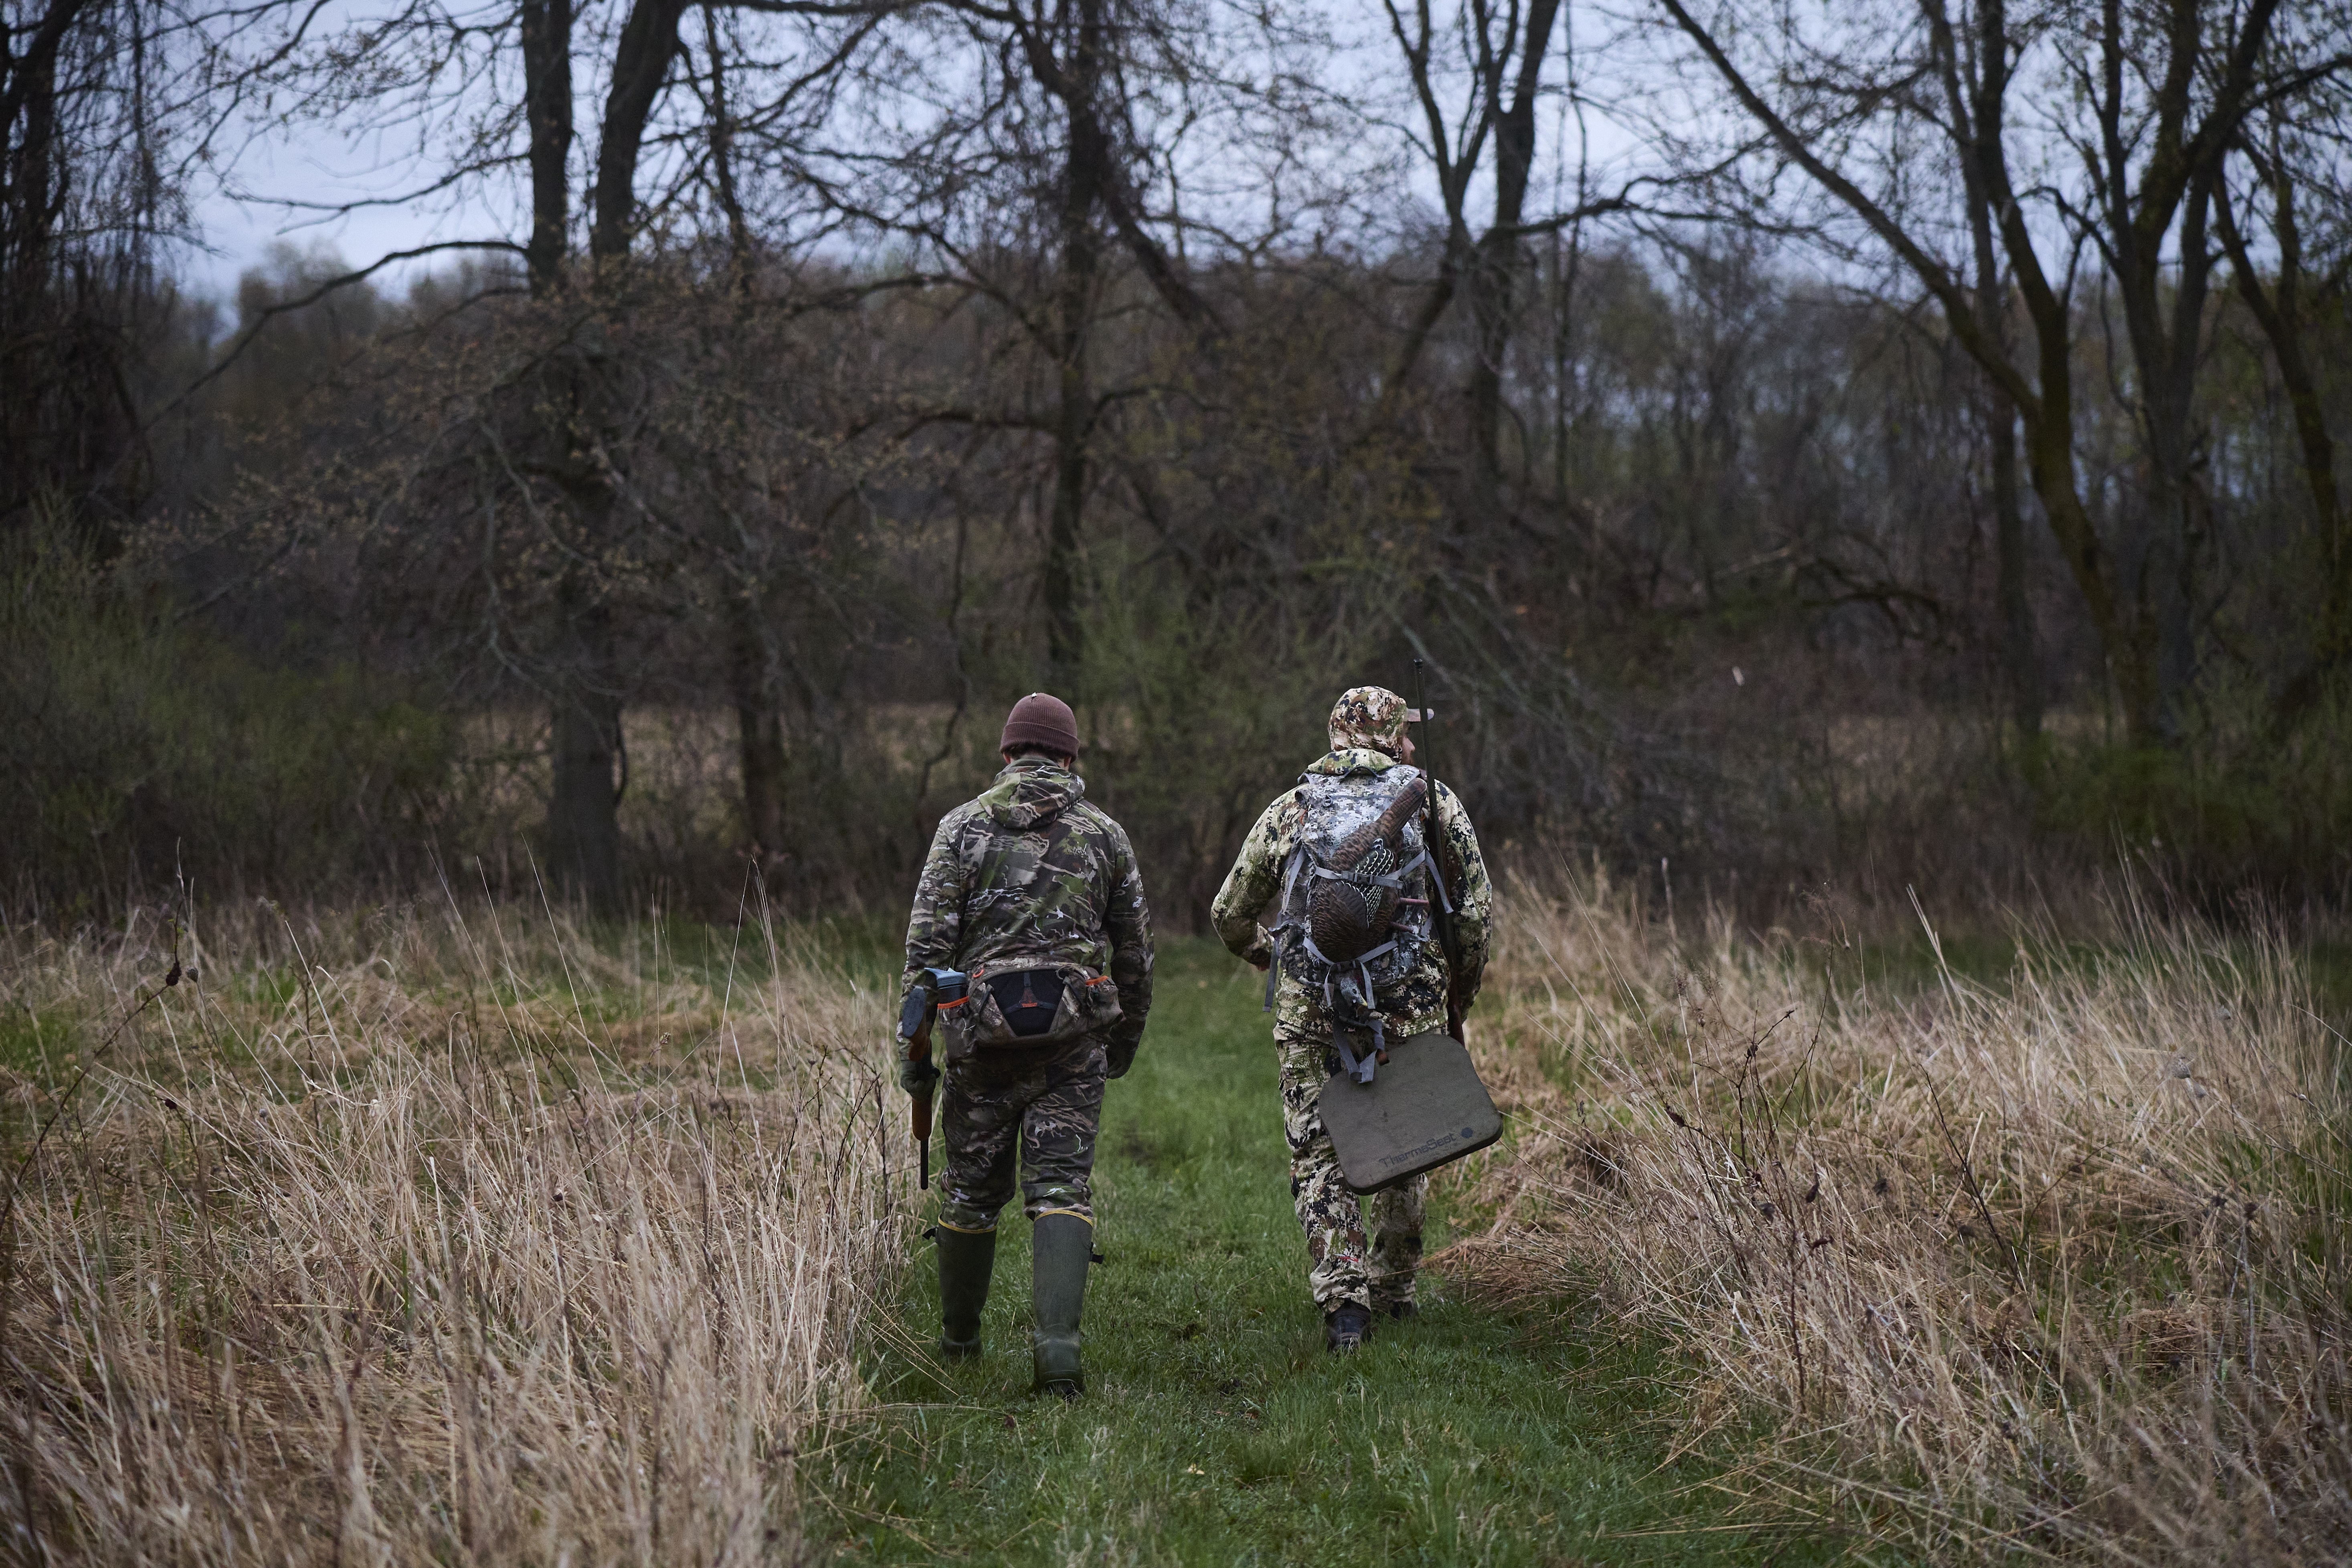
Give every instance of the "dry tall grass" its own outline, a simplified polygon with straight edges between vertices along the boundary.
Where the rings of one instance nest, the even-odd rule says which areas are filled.
[[[27,1560],[129,1563],[745,1563],[801,1555],[792,1494],[795,1459],[861,1399],[852,1351],[904,1241],[881,1166],[908,1154],[881,1091],[872,998],[791,957],[707,984],[678,970],[649,927],[611,956],[549,917],[483,909],[289,922],[272,911],[179,939],[182,978],[162,937],[101,947],[20,935],[3,949],[14,1043],[49,1061],[9,1085],[9,1172],[26,1158],[41,1118],[62,1112],[23,1174],[5,1242],[0,1502],[15,1553]],[[72,1043],[89,1076],[68,1102],[49,1087]],[[133,1016],[102,1056],[105,1030]]]
[[[1849,1524],[1905,1538],[1934,1561],[1976,1552],[2119,1562],[2341,1563],[2352,1552],[2352,1285],[2345,1239],[2352,1193],[2352,1053],[2315,1012],[2294,950],[2276,934],[2229,936],[2189,920],[2158,920],[2126,892],[2112,910],[2112,942],[2074,949],[2022,930],[2006,983],[1986,986],[1931,967],[1926,988],[1837,985],[1823,946],[1740,934],[1717,918],[1695,940],[1674,940],[1604,885],[1554,898],[1520,888],[1476,1040],[1521,1136],[1461,1178],[1494,1212],[1494,1228],[1445,1260],[1485,1291],[1532,1300],[1585,1291],[1682,1350],[1698,1428],[1764,1417],[1776,1434],[1749,1474],[1782,1504],[1835,1495]]]

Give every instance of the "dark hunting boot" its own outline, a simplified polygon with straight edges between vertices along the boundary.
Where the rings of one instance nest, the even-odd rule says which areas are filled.
[[[1366,1307],[1350,1303],[1343,1303],[1326,1313],[1327,1352],[1334,1354],[1352,1353],[1360,1348],[1371,1335],[1372,1316]]]
[[[1074,1400],[1084,1391],[1079,1328],[1082,1303],[1092,1251],[1093,1228],[1088,1221],[1069,1214],[1049,1214],[1037,1218],[1033,1227],[1034,1291],[1035,1328],[1034,1343],[1034,1391]]]
[[[982,1354],[981,1323],[992,1276],[996,1240],[994,1232],[977,1233],[958,1230],[941,1224],[937,1232],[943,1330],[940,1352],[949,1360],[972,1359]]]

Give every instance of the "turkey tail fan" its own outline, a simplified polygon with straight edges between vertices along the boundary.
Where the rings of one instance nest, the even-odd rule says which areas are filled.
[[[1331,869],[1344,873],[1351,870],[1376,847],[1393,841],[1412,816],[1419,811],[1427,791],[1426,779],[1417,776],[1405,787],[1378,819],[1360,828],[1344,841],[1331,857]]]

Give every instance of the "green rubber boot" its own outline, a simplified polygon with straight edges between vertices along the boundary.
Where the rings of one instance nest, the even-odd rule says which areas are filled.
[[[996,1242],[995,1232],[973,1233],[940,1226],[937,1234],[943,1332],[940,1351],[947,1360],[972,1359],[982,1354],[981,1321],[991,1281]]]
[[[1079,1322],[1092,1248],[1093,1226],[1074,1215],[1053,1214],[1041,1217],[1033,1226],[1034,1296],[1035,1322],[1034,1391],[1075,1400],[1085,1389],[1081,1365]]]

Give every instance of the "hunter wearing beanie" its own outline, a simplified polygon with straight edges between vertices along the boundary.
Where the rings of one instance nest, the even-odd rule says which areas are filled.
[[[1049,694],[1034,693],[1022,698],[1011,709],[1002,731],[1000,751],[1010,756],[1030,746],[1041,746],[1057,757],[1075,758],[1081,748],[1074,713],[1066,702]]]
[[[1080,747],[1075,715],[1062,699],[1037,692],[1014,704],[1001,734],[1004,765],[988,790],[942,819],[920,875],[906,941],[906,997],[924,983],[927,968],[966,973],[966,999],[936,1012],[946,1067],[940,1122],[945,1145],[937,1238],[946,1358],[980,1357],[982,1312],[992,1279],[998,1213],[1014,1196],[1016,1169],[1024,1212],[1033,1224],[1034,1388],[1069,1399],[1083,1392],[1078,1322],[1094,1237],[1090,1176],[1105,1080],[1125,1074],[1138,1049],[1150,1002],[1151,936],[1142,885],[1127,834],[1102,809],[1084,799],[1085,782],[1071,768]],[[939,1073],[900,1041],[900,1084],[911,1095],[927,1098]]]

